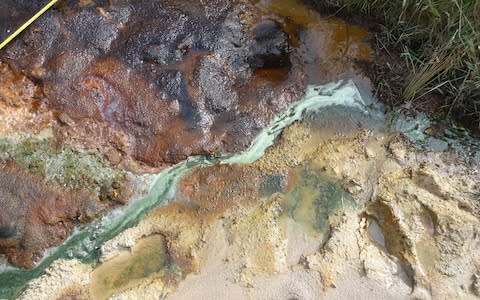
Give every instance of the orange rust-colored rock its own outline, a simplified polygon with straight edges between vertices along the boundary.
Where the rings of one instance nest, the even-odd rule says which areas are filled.
[[[71,188],[47,179],[45,167],[46,159],[53,155],[60,155],[51,143],[51,129],[54,124],[54,116],[47,107],[45,98],[40,87],[21,73],[14,71],[6,62],[0,61],[0,134],[2,151],[0,161],[0,253],[5,255],[10,263],[18,267],[31,268],[42,258],[45,250],[50,247],[61,244],[71,233],[74,226],[91,220],[92,218],[118,202],[125,202],[129,197],[128,188],[123,188],[115,181],[108,185],[85,177],[84,171],[74,184],[84,187],[87,182],[99,185],[99,191],[92,191],[97,188]],[[128,180],[124,179],[125,186],[129,186]],[[53,176],[64,176],[58,173]]]
[[[113,164],[128,162],[125,166],[144,170],[180,161],[191,155],[238,151],[246,148],[255,136],[275,115],[301,96],[307,84],[325,82],[359,74],[355,67],[355,60],[369,60],[372,55],[366,42],[369,37],[368,31],[337,20],[323,20],[304,4],[290,1],[187,1],[180,4],[173,1],[152,2],[110,1],[103,0],[87,4],[77,1],[66,3],[48,12],[0,55],[17,69],[40,83],[49,101],[49,107],[56,112],[58,123],[55,134],[61,145],[75,145],[91,149],[100,149]],[[288,9],[293,3],[305,15],[303,19]],[[8,6],[19,7],[23,4],[7,1]]]
[[[0,161],[0,168],[0,252],[6,255],[11,264],[21,267],[30,268],[43,257],[43,251],[48,248],[60,244],[70,234],[74,226],[82,221],[89,220],[112,204],[108,202],[100,203],[94,200],[96,196],[86,192],[62,191],[56,191],[45,185],[44,179],[40,176],[27,173],[14,163]]]
[[[180,184],[176,199],[177,202],[181,203],[187,207],[191,207],[201,214],[208,215],[213,214],[214,216],[219,214],[231,207],[249,203],[257,200],[260,196],[260,189],[261,183],[265,180],[265,176],[258,169],[246,166],[238,165],[216,165],[211,167],[203,167],[195,169],[192,173],[183,178]]]
[[[0,137],[22,133],[37,133],[50,124],[53,118],[52,114],[47,110],[45,99],[40,88],[22,74],[15,72],[4,62],[0,60]]]

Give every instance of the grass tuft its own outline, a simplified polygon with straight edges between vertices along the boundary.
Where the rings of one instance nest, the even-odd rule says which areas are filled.
[[[443,95],[449,104],[451,111],[461,111],[466,116],[474,116],[480,127],[480,0],[392,0],[388,1],[374,0],[324,0],[325,4],[342,8],[354,13],[360,11],[382,21],[388,29],[385,33],[390,43],[403,51],[402,55],[413,73],[403,92],[404,101],[421,101],[422,96],[432,92]]]

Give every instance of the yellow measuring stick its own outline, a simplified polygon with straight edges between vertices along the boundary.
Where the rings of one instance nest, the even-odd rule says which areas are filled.
[[[31,24],[39,17],[56,3],[59,0],[52,0],[36,14],[25,23],[13,33],[4,41],[0,44],[0,50],[4,47]]]

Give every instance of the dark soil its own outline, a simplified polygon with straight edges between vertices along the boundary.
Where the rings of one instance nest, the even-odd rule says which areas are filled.
[[[375,38],[372,42],[372,47],[375,51],[376,62],[367,62],[359,61],[358,64],[371,79],[374,85],[375,90],[374,94],[381,101],[388,105],[394,110],[400,110],[405,113],[409,113],[414,114],[420,111],[428,114],[434,117],[438,115],[449,115],[457,122],[469,130],[473,136],[480,137],[480,120],[478,113],[472,112],[472,108],[466,107],[457,107],[452,109],[451,100],[449,96],[440,94],[434,91],[423,95],[419,97],[412,102],[405,100],[403,93],[408,84],[410,78],[413,74],[406,61],[401,56],[402,50],[400,46],[387,37],[388,27],[383,21],[357,12],[354,13],[344,7],[333,6],[329,1],[305,0],[305,2],[320,13],[323,17],[331,17],[343,19],[351,23],[367,28],[374,34]]]

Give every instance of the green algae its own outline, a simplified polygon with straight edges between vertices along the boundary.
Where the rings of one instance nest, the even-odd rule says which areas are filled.
[[[282,175],[268,175],[265,180],[260,183],[260,195],[263,197],[267,197],[277,192],[281,192],[285,181],[285,177]]]
[[[343,205],[350,205],[353,203],[350,196],[344,189],[338,179],[328,177],[321,170],[311,169],[308,165],[301,168],[298,175],[300,179],[292,191],[286,194],[286,199],[285,208],[291,219],[300,224],[310,232],[325,234],[328,230],[330,222],[329,218],[332,214],[341,209]]]
[[[85,189],[100,194],[102,187],[110,186],[115,182],[122,182],[126,177],[127,173],[123,170],[117,169],[110,167],[105,163],[93,152],[80,151],[69,147],[62,150],[55,149],[53,140],[49,138],[45,139],[35,138],[29,138],[17,143],[7,138],[2,138],[0,141],[0,159],[7,161],[13,161],[30,172],[36,174],[42,175],[49,184],[64,189],[78,190]]]
[[[202,157],[192,157],[172,167],[165,169],[154,177],[149,193],[142,198],[131,201],[125,206],[116,209],[87,225],[81,226],[63,245],[51,250],[37,267],[31,270],[11,270],[0,274],[0,298],[15,298],[20,294],[30,280],[42,275],[45,269],[54,261],[61,258],[77,258],[86,263],[95,263],[99,257],[101,245],[137,223],[150,211],[154,208],[167,203],[173,197],[176,186],[181,177],[191,170],[199,166],[210,166],[216,164],[249,164],[263,156],[267,148],[271,146],[282,130],[304,116],[305,111],[314,110],[336,105],[350,107],[355,107],[368,114],[368,109],[357,87],[353,81],[347,81],[323,86],[309,87],[305,97],[294,103],[283,113],[278,116],[271,125],[262,131],[254,141],[248,150],[237,154],[209,159]],[[25,145],[25,150],[15,151],[16,147],[7,146],[7,158],[14,159],[16,154],[23,153],[25,157],[16,157],[20,161],[24,161],[24,166],[34,166],[38,170],[44,170],[46,177],[53,181],[68,178],[79,179],[78,170],[85,170],[94,183],[98,177],[91,173],[92,169],[79,158],[61,151],[46,151],[42,152],[30,145]],[[315,226],[316,230],[324,228],[324,221],[337,205],[343,201],[335,184],[322,188],[328,194],[333,194],[323,199],[319,194],[315,199],[318,207],[315,211],[320,223]],[[58,167],[48,169],[48,162],[59,158]],[[49,176],[47,171],[64,172],[62,176]],[[72,165],[79,168],[72,175],[68,175]],[[72,184],[68,180],[56,183]],[[317,178],[313,182],[321,182],[323,178]],[[86,154],[79,152],[73,152],[81,156]],[[272,179],[273,187],[276,183],[276,179]],[[92,166],[104,166],[100,163]],[[100,168],[96,171],[109,170]],[[37,155],[43,160],[36,159]],[[309,182],[306,186],[313,186]],[[297,221],[301,214],[297,214]]]
[[[91,290],[95,299],[106,299],[110,296],[117,293],[128,289],[146,278],[156,278],[166,276],[172,268],[172,262],[168,254],[165,240],[163,236],[157,234],[140,239],[130,251],[126,250],[121,253],[114,258],[100,265],[93,271],[92,276]]]

